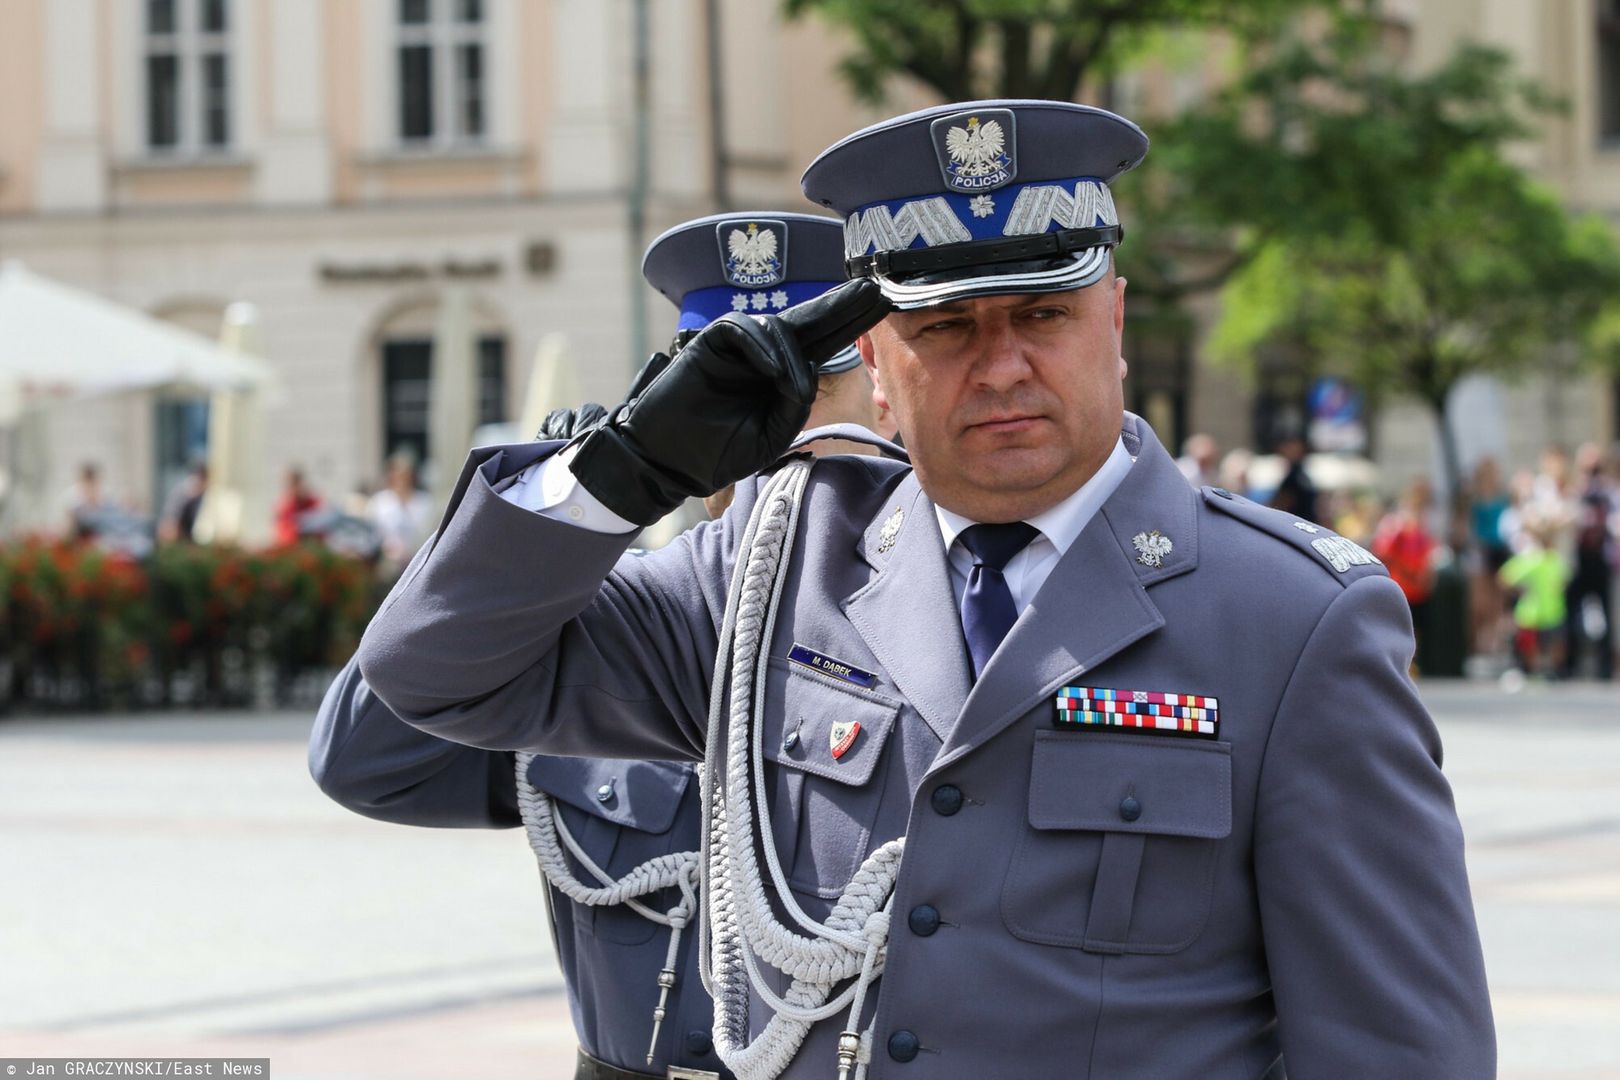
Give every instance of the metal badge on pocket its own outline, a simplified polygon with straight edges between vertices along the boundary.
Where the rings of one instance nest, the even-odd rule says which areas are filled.
[[[832,725],[829,735],[830,749],[831,755],[835,760],[840,759],[846,754],[853,745],[861,729],[859,721],[839,721]]]

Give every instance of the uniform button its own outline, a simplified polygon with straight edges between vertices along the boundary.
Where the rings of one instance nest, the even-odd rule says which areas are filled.
[[[1233,494],[1228,490],[1220,487],[1212,488],[1213,493],[1222,498],[1229,500],[1233,499]]]
[[[959,787],[952,784],[944,784],[935,788],[931,795],[931,804],[936,813],[942,816],[950,816],[955,814],[960,810],[963,803],[963,795]]]
[[[689,1032],[686,1038],[686,1046],[688,1053],[697,1056],[706,1056],[712,1052],[713,1044],[711,1035],[707,1032],[700,1030],[694,1030]]]
[[[908,922],[910,929],[918,936],[929,936],[936,932],[940,924],[940,914],[935,906],[924,904],[913,908],[909,913]]]
[[[612,800],[614,796],[614,785],[611,783],[603,783],[596,791],[596,797],[599,802],[606,803]]]
[[[892,1033],[888,1040],[888,1052],[891,1058],[898,1062],[909,1062],[915,1058],[920,1048],[920,1043],[917,1036],[909,1030],[901,1029]]]
[[[800,735],[797,728],[786,733],[783,740],[783,749],[790,751],[796,748],[800,740]]]
[[[1140,817],[1142,810],[1141,803],[1133,796],[1126,796],[1120,804],[1119,809],[1120,817],[1127,822],[1134,822]]]
[[[576,521],[582,520],[584,516],[584,510],[578,503],[568,506],[567,513],[570,519]]]

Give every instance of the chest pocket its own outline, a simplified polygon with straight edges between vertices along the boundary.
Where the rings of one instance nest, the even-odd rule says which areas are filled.
[[[837,897],[870,851],[872,827],[881,806],[887,770],[878,768],[896,721],[901,704],[881,694],[802,669],[784,660],[773,660],[770,671],[769,701],[780,705],[767,708],[761,735],[763,754],[776,768],[768,771],[772,824],[777,852],[793,889],[829,900]],[[841,756],[833,757],[834,726],[855,723],[860,727]]]
[[[690,766],[676,763],[536,756],[531,762],[528,775],[532,787],[551,796],[558,815],[587,855],[616,879],[645,861],[672,852],[698,849],[700,824],[697,789]],[[572,904],[575,925],[611,942],[633,945],[648,941],[661,928],[623,905],[591,908]],[[647,906],[663,911],[679,899],[672,889],[648,897]],[[579,880],[595,886],[598,880],[568,857]]]
[[[1231,765],[1229,744],[1144,735],[1114,735],[1039,730],[1033,751],[1027,825],[1014,849],[1002,897],[1003,918],[1012,934],[1027,941],[1104,953],[1174,953],[1189,946],[1203,930],[1211,907],[1217,848],[1231,832]]]

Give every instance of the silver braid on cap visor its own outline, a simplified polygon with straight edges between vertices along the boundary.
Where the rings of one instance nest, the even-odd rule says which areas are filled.
[[[975,276],[936,282],[912,284],[892,279],[875,270],[870,275],[879,285],[885,297],[901,310],[920,308],[949,300],[977,296],[1054,292],[1083,288],[1099,281],[1106,274],[1113,245],[1104,245],[1076,253],[1071,264],[1043,270],[1020,273],[995,273],[991,267],[986,267],[990,272]]]

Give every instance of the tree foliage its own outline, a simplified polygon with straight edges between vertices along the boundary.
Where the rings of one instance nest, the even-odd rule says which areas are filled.
[[[1179,163],[1178,179],[1205,194],[1192,201],[1194,217],[1245,221],[1244,263],[1227,287],[1213,345],[1216,356],[1244,364],[1271,350],[1308,358],[1318,370],[1347,374],[1371,393],[1407,395],[1428,405],[1438,426],[1450,490],[1460,490],[1460,468],[1445,409],[1453,387],[1469,374],[1515,375],[1562,361],[1583,343],[1599,343],[1620,318],[1608,313],[1620,287],[1620,254],[1606,222],[1573,215],[1508,157],[1507,147],[1555,104],[1515,75],[1505,54],[1467,45],[1433,73],[1411,77],[1380,63],[1367,40],[1332,35],[1315,45],[1295,44],[1258,68],[1215,110],[1185,119],[1177,137],[1201,143]],[[1240,208],[1228,212],[1221,204],[1239,198],[1227,171],[1244,163],[1242,184],[1252,186]],[[1263,121],[1254,119],[1255,100],[1264,101]]]
[[[1245,31],[1273,25],[1280,16],[1321,0],[784,0],[790,18],[813,13],[851,32],[855,47],[842,63],[842,71],[857,95],[868,101],[880,101],[890,76],[909,75],[951,102],[997,97],[1073,100],[1088,74],[1105,70],[1144,33],[1160,27],[1216,26]]]
[[[1219,30],[1238,44],[1236,69],[1227,86],[1179,116],[1139,119],[1153,136],[1153,150],[1134,174],[1114,188],[1129,235],[1118,256],[1136,294],[1167,315],[1188,294],[1226,285],[1215,351],[1233,363],[1250,363],[1268,351],[1297,358],[1315,371],[1348,374],[1375,400],[1388,392],[1424,401],[1435,413],[1454,493],[1459,469],[1444,406],[1457,381],[1477,371],[1509,376],[1574,353],[1620,361],[1620,254],[1605,222],[1573,216],[1513,163],[1508,150],[1558,105],[1495,50],[1466,44],[1430,73],[1411,74],[1394,57],[1374,0],[784,0],[789,15],[816,14],[849,30],[855,43],[843,69],[859,95],[877,100],[891,76],[911,76],[948,101],[1007,96],[1073,100],[1087,78],[1163,53],[1153,42],[1199,40],[1198,29]]]

